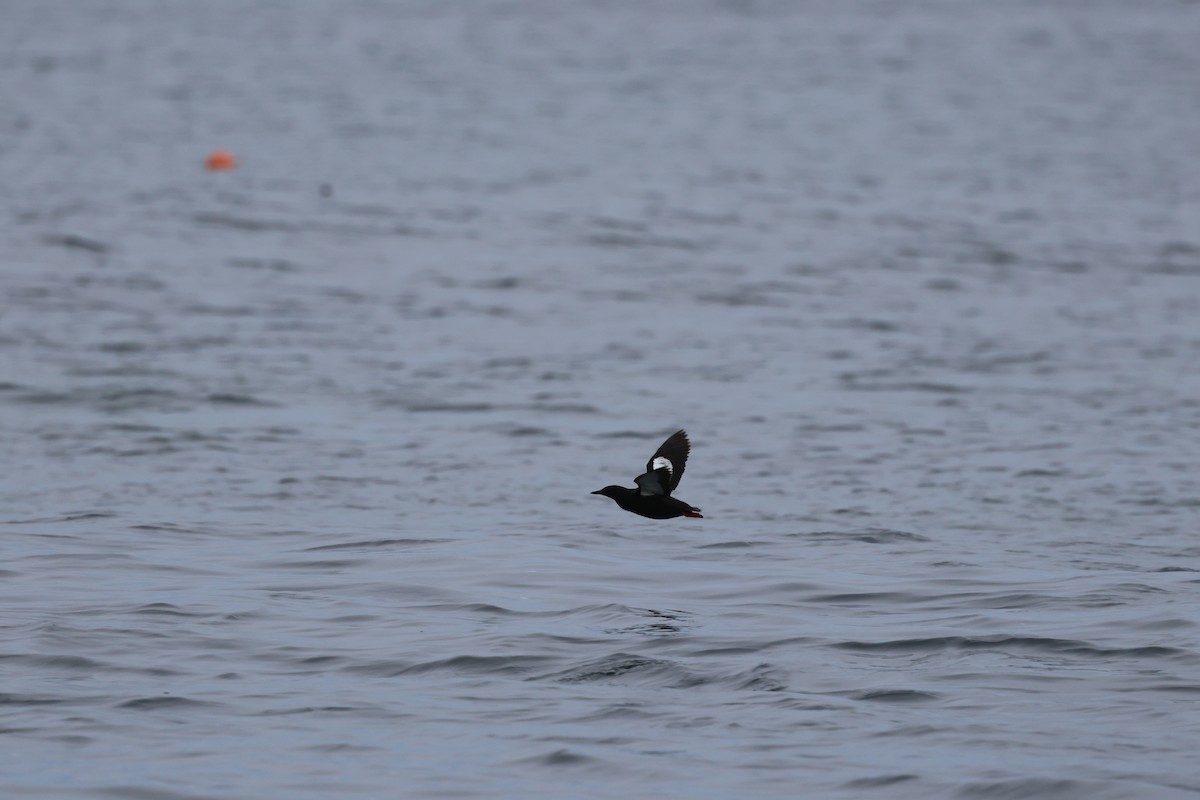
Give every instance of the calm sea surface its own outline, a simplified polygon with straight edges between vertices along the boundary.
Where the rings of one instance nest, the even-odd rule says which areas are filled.
[[[4,798],[187,800],[362,798],[1063,798],[1088,800],[1200,798],[1200,3],[1097,0],[418,2],[13,0],[0,6],[0,790]],[[707,518],[646,521],[588,492],[633,478],[665,435],[685,426],[695,445],[679,494]],[[220,147],[238,155],[237,171],[205,173],[203,158]]]

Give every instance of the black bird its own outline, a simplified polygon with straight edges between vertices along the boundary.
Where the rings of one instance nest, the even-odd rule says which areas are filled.
[[[690,451],[690,443],[685,430],[679,430],[668,438],[658,449],[647,463],[646,472],[635,479],[638,488],[634,489],[615,485],[608,486],[591,493],[610,497],[623,509],[642,516],[654,519],[669,519],[681,516],[703,518],[700,509],[670,495],[681,481]]]

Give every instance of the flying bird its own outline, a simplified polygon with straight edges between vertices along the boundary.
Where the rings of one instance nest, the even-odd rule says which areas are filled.
[[[669,437],[657,450],[647,463],[645,473],[635,478],[636,489],[615,485],[610,485],[591,493],[610,497],[624,510],[653,519],[669,519],[681,516],[702,518],[701,510],[671,495],[683,476],[690,450],[690,443],[686,432],[681,429]]]

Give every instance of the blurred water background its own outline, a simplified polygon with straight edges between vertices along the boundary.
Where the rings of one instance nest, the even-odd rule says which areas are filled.
[[[1183,798],[1200,796],[1200,480],[1200,3],[1079,0],[420,2],[5,0],[0,18],[0,795],[13,798],[204,800],[243,798]],[[706,520],[645,521],[588,492],[635,476],[664,435],[686,426],[695,446],[679,496],[704,509]],[[202,160],[219,147],[240,158],[237,171],[208,174]]]

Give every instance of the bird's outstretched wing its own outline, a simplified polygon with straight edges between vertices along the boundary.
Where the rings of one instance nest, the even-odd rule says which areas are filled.
[[[645,474],[634,479],[639,488],[640,494],[645,496],[658,495],[669,496],[678,485],[683,475],[690,450],[690,443],[685,430],[679,430],[668,438],[658,449],[647,463]]]

